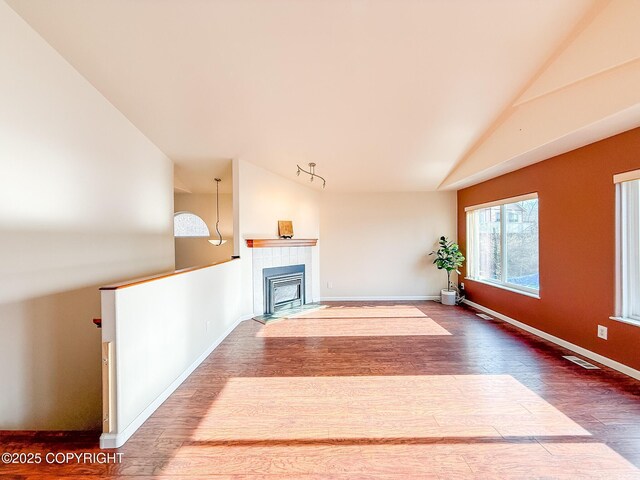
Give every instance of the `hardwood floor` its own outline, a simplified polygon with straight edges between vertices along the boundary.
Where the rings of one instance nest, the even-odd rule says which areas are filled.
[[[586,370],[561,357],[570,353],[499,321],[480,319],[473,310],[427,302],[406,302],[399,304],[339,306],[267,325],[244,321],[182,385],[120,450],[121,464],[78,463],[27,465],[0,465],[0,475],[9,478],[172,478],[302,478],[575,479],[584,478],[625,479],[640,478],[640,382],[608,369]],[[98,452],[96,434],[44,433],[0,433],[2,452]]]

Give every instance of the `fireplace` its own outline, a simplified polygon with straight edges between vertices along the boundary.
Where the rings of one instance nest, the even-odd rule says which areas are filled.
[[[252,307],[254,318],[267,316],[267,320],[275,315],[267,313],[268,291],[265,277],[269,276],[296,273],[304,273],[300,295],[303,309],[317,300],[319,293],[318,264],[315,241],[308,245],[299,244],[308,240],[281,240],[277,239],[265,240],[250,240],[246,242],[250,246],[251,256],[251,273]],[[272,268],[276,269],[283,267],[296,267],[294,271],[280,270],[268,270]],[[260,245],[260,242],[267,242],[275,244],[272,246]],[[283,310],[284,316],[292,312],[288,310]],[[274,314],[279,318],[283,315]]]
[[[305,304],[305,265],[291,265],[287,266],[268,268],[263,269],[264,301],[264,315],[270,315],[282,310],[299,307]]]

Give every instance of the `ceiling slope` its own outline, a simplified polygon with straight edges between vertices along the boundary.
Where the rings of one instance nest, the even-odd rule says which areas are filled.
[[[539,76],[505,112],[484,138],[456,166],[441,185],[442,188],[457,189],[506,173],[636,127],[640,126],[640,32],[640,2],[633,0],[615,0],[603,3],[597,14],[554,58]]]
[[[327,189],[347,191],[417,191],[434,189],[482,136],[597,1],[578,0],[431,0],[161,0],[9,0],[8,4],[177,164],[183,187],[195,191],[214,187],[211,178],[192,186],[190,179],[226,169],[230,158],[241,158],[298,182],[295,165],[317,162],[317,172],[327,178]]]

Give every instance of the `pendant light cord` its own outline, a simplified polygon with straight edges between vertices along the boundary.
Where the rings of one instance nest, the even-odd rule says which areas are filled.
[[[222,246],[222,237],[221,233],[219,229],[219,184],[221,180],[222,179],[216,178],[215,177],[216,185],[216,221],[215,228],[219,238],[219,241],[218,246]]]

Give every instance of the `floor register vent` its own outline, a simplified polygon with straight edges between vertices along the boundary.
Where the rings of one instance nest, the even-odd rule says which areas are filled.
[[[586,369],[598,369],[600,368],[578,357],[574,356],[564,356],[562,357]]]

